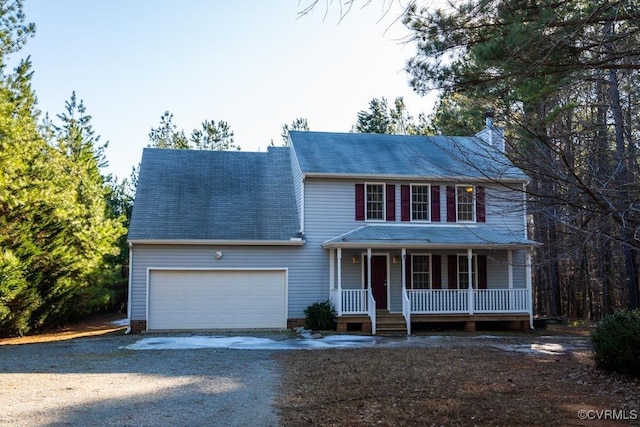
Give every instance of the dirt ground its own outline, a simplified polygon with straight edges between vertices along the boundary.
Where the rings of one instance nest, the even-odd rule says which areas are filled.
[[[511,352],[488,345],[449,345],[414,348],[375,348],[274,352],[272,356],[279,367],[280,377],[275,404],[282,426],[356,426],[360,425],[403,426],[527,426],[640,425],[640,380],[601,371],[595,368],[591,352],[584,349],[555,354]],[[38,343],[109,334],[122,334],[125,326],[114,326],[112,322],[124,316],[115,314],[95,317],[75,325],[34,336],[0,340],[0,345]],[[502,339],[524,342],[541,335],[559,336],[568,335],[588,338],[590,329],[552,325],[545,330],[527,334],[502,334]],[[476,333],[452,332],[456,336],[480,341],[485,331]]]
[[[126,318],[126,314],[118,313],[106,313],[91,316],[79,322],[67,325],[64,327],[51,329],[39,334],[25,336],[12,338],[0,338],[0,345],[9,345],[52,342],[67,340],[76,338],[103,335],[126,330],[126,326],[116,325],[113,322]]]
[[[286,352],[277,356],[286,373],[283,377],[277,403],[283,426],[357,426],[362,425],[405,426],[527,426],[640,425],[640,380],[596,370],[590,350],[571,351],[561,354],[511,352],[489,346],[455,346],[391,349],[350,349],[325,352]],[[557,336],[569,333],[575,336],[588,337],[589,329],[554,326],[536,333]],[[522,335],[514,335],[514,341],[522,342]]]

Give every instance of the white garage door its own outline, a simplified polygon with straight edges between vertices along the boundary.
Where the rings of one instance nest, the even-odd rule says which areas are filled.
[[[149,274],[149,299],[148,330],[175,329],[235,329],[258,328],[286,328],[286,272],[281,270],[266,270],[182,271],[152,270]]]

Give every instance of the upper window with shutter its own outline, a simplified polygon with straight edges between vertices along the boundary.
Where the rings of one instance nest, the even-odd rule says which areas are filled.
[[[468,185],[447,186],[447,222],[485,222],[485,202],[484,187]]]
[[[401,185],[401,221],[424,222],[440,222],[440,188],[438,185],[422,184],[412,184],[410,185]]]
[[[368,221],[395,221],[395,185],[391,184],[377,183],[359,183],[355,185],[355,219],[359,221],[365,220]]]
[[[413,184],[411,187],[411,221],[430,221],[430,185],[417,185]]]
[[[385,217],[385,197],[384,184],[366,184],[365,187],[366,213],[366,220],[383,221]]]
[[[472,186],[466,185],[464,186],[456,186],[456,202],[457,222],[475,222],[475,188]]]

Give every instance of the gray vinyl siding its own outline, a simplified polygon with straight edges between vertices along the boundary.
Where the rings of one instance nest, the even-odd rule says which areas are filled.
[[[355,181],[337,179],[331,180],[327,179],[323,180],[307,178],[305,182],[305,229],[307,237],[313,236],[324,241],[369,223],[368,221],[355,221]],[[503,232],[507,230],[521,238],[525,233],[525,218],[521,192],[508,189],[498,185],[491,186],[484,184],[485,188],[485,200],[486,222],[470,224],[474,226],[499,230]],[[393,224],[410,224],[401,220],[401,185],[416,183],[415,181],[382,181],[373,179],[366,181],[362,180],[356,182],[384,182],[388,184],[395,184],[395,214],[396,220]],[[441,221],[430,223],[434,225],[442,224],[453,225],[446,222],[446,182],[436,182],[431,185],[440,185],[440,211]],[[428,223],[421,223],[428,227]]]
[[[305,252],[310,251],[303,258],[305,267],[311,276],[321,278],[318,290],[312,293],[312,287],[307,287],[304,292],[310,297],[328,298],[329,268],[329,251],[320,248],[323,242],[367,224],[367,221],[355,221],[355,181],[342,179],[322,179],[306,178],[305,183]],[[497,186],[493,187],[484,184],[486,191],[485,196],[486,222],[473,224],[472,227],[488,227],[503,231],[507,229],[519,236],[524,236],[524,215],[521,202],[521,193]],[[508,258],[507,251],[473,251],[488,256],[487,269],[489,288],[508,288]],[[352,259],[353,255],[362,255],[366,249],[360,251],[350,250],[342,250],[342,288],[347,289],[359,289],[363,287],[362,278],[363,263],[353,264]],[[390,263],[390,281],[389,306],[391,311],[401,311],[401,264]],[[525,287],[524,251],[513,251],[514,287]],[[410,224],[401,220],[401,185],[415,183],[415,181],[384,181],[372,179],[356,182],[383,182],[395,185],[395,224]],[[448,282],[447,255],[461,253],[465,251],[433,251],[417,250],[406,253],[429,253],[442,256],[442,287],[446,288]],[[440,185],[441,222],[426,226],[435,226],[446,223],[446,182],[436,182],[431,185]],[[401,251],[396,250],[375,250],[376,253],[388,253],[391,259],[394,255],[399,256]],[[334,282],[336,287],[338,278],[334,276]]]
[[[266,268],[288,268],[288,317],[304,317],[303,312],[304,308],[309,305],[309,301],[300,295],[306,295],[302,288],[306,286],[309,277],[304,268],[298,267],[303,256],[303,247],[272,246],[256,247],[221,246],[177,245],[150,245],[134,244],[131,277],[132,281],[131,292],[131,320],[144,320],[146,316],[146,302],[147,268],[171,268],[182,269],[189,268],[194,269],[201,268],[214,269],[237,268],[255,269]],[[222,251],[223,257],[219,260],[215,258],[215,251]],[[325,282],[328,290],[328,282]]]
[[[257,246],[253,247],[233,246],[164,245],[133,245],[131,297],[131,320],[142,320],[146,318],[146,291],[147,269],[151,267],[200,268],[288,268],[288,318],[304,318],[303,310],[312,303],[329,298],[330,276],[330,251],[322,248],[323,242],[367,224],[367,221],[355,221],[355,181],[343,179],[328,179],[306,178],[303,186],[298,164],[293,158],[292,167],[299,213],[304,196],[304,246]],[[509,202],[504,196],[505,190],[492,187],[486,190],[486,223],[472,225],[476,227],[489,227],[501,230],[506,228],[519,235],[524,234],[524,213],[510,208],[518,202]],[[488,255],[488,282],[490,288],[508,288],[507,251],[479,251],[476,253]],[[342,288],[362,289],[362,259],[355,265],[352,260],[353,256],[367,251],[363,250],[342,250]],[[402,263],[394,264],[390,261],[389,290],[389,306],[392,311],[401,312]],[[513,256],[514,287],[525,287],[524,251],[514,251]],[[447,288],[447,255],[465,251],[442,251],[408,250],[408,255],[414,252],[442,255],[442,287]],[[385,182],[395,184],[396,198],[396,224],[410,224],[401,222],[400,186],[416,181]],[[440,185],[441,224],[446,224],[446,196],[445,183],[434,183]],[[377,250],[373,252],[388,254],[390,259],[401,254],[399,249],[389,250]],[[223,258],[215,260],[215,251],[223,251]],[[333,283],[337,286],[337,264]]]

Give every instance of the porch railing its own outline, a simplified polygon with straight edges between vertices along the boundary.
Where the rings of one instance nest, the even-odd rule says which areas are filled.
[[[440,314],[463,313],[525,313],[529,311],[528,289],[491,289],[473,290],[473,298],[469,298],[469,290],[465,289],[412,289],[407,291],[410,307],[412,314]]]
[[[455,289],[436,290],[422,289],[412,289],[407,291],[410,301],[411,313],[420,314],[430,314],[453,313],[468,312],[468,291]]]
[[[339,315],[362,314],[368,314],[368,293],[367,289],[342,289],[339,297],[340,301],[340,304],[336,303],[339,308]]]
[[[501,313],[528,312],[529,308],[528,299],[528,289],[484,289],[474,291],[474,311],[480,313]]]

